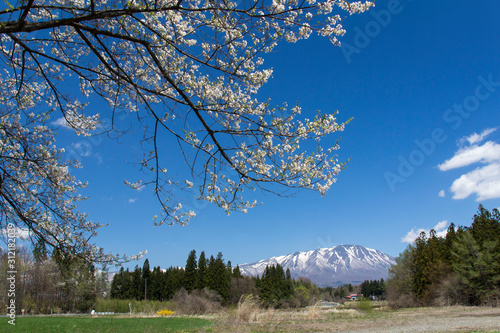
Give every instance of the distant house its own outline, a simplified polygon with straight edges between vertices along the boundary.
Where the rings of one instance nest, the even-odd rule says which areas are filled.
[[[347,296],[346,295],[346,299],[353,300],[354,302],[357,298],[362,297],[363,297],[363,294],[352,294]]]

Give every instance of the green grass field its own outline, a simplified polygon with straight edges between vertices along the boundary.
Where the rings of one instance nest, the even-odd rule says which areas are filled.
[[[15,326],[8,324],[8,318],[4,317],[0,319],[0,332],[68,332],[72,333],[83,332],[197,332],[203,328],[208,328],[212,323],[211,321],[197,318],[181,318],[177,317],[159,318],[127,318],[112,316],[99,317],[81,316],[64,317],[60,316],[42,317],[24,317],[20,316],[16,318]]]

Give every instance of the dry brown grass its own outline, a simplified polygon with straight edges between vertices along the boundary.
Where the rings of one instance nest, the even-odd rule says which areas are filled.
[[[317,319],[320,317],[319,310],[320,312],[319,305],[322,303],[318,302],[313,305],[307,308],[307,317],[310,319]]]
[[[177,304],[176,310],[177,314],[194,315],[215,313],[221,311],[220,296],[215,292],[210,290],[206,289],[200,290],[196,290],[190,293],[182,289],[177,293],[175,297]]]
[[[395,311],[382,307],[377,308],[368,313],[352,309],[322,308],[317,306],[313,306],[308,308],[296,310],[276,310],[272,309],[266,310],[260,309],[255,317],[248,321],[236,320],[233,313],[233,320],[228,320],[229,315],[221,315],[213,327],[214,332],[299,332],[421,332],[425,331],[446,332],[500,332],[500,308],[479,308],[457,307],[403,309]]]
[[[258,304],[252,295],[247,295],[241,297],[237,307],[236,316],[239,321],[246,322],[255,321],[257,320],[257,316],[260,311],[259,305]]]

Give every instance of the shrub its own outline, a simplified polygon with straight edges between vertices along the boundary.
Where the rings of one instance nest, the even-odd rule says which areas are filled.
[[[160,310],[167,308],[175,310],[176,309],[175,302],[169,301],[152,301],[148,300],[144,301],[115,299],[98,299],[95,304],[95,311],[100,312],[128,313],[129,313],[131,308],[133,313],[140,313],[153,314]]]
[[[167,309],[163,309],[156,312],[158,313],[155,313],[159,316],[170,316],[174,314],[176,312]]]
[[[174,299],[177,303],[177,312],[183,314],[200,314],[213,313],[217,311],[221,308],[221,299],[220,295],[216,292],[206,288],[202,290],[195,290],[189,293],[183,288],[181,288],[174,297]]]
[[[363,297],[356,301],[355,305],[355,309],[362,312],[366,313],[370,313],[372,311],[373,307],[373,305],[371,301],[367,298],[365,298]]]
[[[236,278],[231,278],[231,284],[229,294],[228,304],[235,305],[239,304],[242,297],[246,295],[253,294],[254,296],[258,295],[258,290],[256,286],[255,281],[253,278],[246,276],[242,277]]]
[[[413,296],[409,294],[403,294],[399,295],[395,295],[388,298],[388,304],[391,309],[409,308],[417,306],[418,304]]]

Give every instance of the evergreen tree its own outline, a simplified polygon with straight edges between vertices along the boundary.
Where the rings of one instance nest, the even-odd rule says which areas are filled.
[[[412,285],[413,292],[417,299],[423,297],[424,293],[425,293],[430,282],[425,272],[430,261],[429,253],[426,250],[427,238],[425,232],[421,232],[420,236],[415,240],[415,249],[413,258],[415,270],[414,269]]]
[[[229,296],[229,292],[231,283],[231,274],[228,270],[224,262],[222,253],[219,252],[216,259],[212,261],[213,257],[212,255],[210,262],[208,269],[209,275],[208,288],[217,292],[221,297],[224,303],[228,300]]]
[[[481,249],[483,249],[483,244],[489,241],[495,242],[500,239],[500,215],[498,209],[493,209],[491,213],[487,210],[481,205],[479,204],[478,213],[474,215],[474,220],[470,228],[472,235]],[[498,242],[495,247],[496,252],[500,252],[500,242]]]
[[[145,300],[150,299],[150,291],[151,287],[150,286],[151,282],[150,279],[151,273],[150,268],[149,261],[150,260],[146,259],[143,265],[142,272],[142,278],[144,282],[144,298]]]
[[[446,248],[445,261],[446,262],[450,265],[451,265],[452,261],[452,257],[451,253],[452,249],[452,245],[455,241],[457,237],[457,232],[455,231],[455,227],[454,223],[451,223],[447,230],[447,233],[444,242],[444,247]]]
[[[111,283],[110,292],[110,297],[112,298],[119,299],[123,299],[124,297],[124,292],[123,287],[124,289],[123,281],[125,277],[124,274],[124,269],[125,268],[121,267],[120,271],[116,274],[114,276]]]
[[[467,287],[470,299],[473,303],[486,302],[492,303],[493,299],[499,296],[497,287],[500,281],[500,253],[496,252],[497,241],[484,241],[481,247],[473,236],[472,232],[468,230],[461,235],[454,244],[452,254],[455,259],[453,266],[453,270]]]
[[[362,294],[367,297],[371,295],[370,281],[366,280],[359,286],[361,287],[360,292]]]
[[[133,299],[140,300],[144,298],[144,282],[142,276],[142,270],[137,264],[132,275],[131,295],[130,295]]]
[[[239,265],[238,265],[233,269],[232,273],[232,277],[235,278],[241,278],[242,276],[241,272],[239,268]]]
[[[154,300],[163,300],[162,293],[163,274],[159,266],[158,266],[153,269],[153,270],[150,277],[150,282],[148,282],[149,290],[149,299]]]
[[[386,284],[384,279],[382,278],[381,278],[378,291],[378,296],[385,300],[386,297]]]
[[[167,269],[165,274],[162,297],[166,300],[172,299],[176,292],[181,289],[183,285],[184,275],[184,269],[171,267]]]
[[[200,290],[206,287],[207,285],[206,279],[207,277],[207,263],[204,250],[202,251],[199,258],[198,263],[198,270],[196,284],[196,289],[200,289]]]
[[[287,268],[285,274],[285,291],[284,295],[285,299],[287,299],[291,297],[294,293],[294,282],[291,276],[291,273],[289,268]]]
[[[190,292],[195,289],[197,278],[197,269],[196,252],[197,251],[193,250],[189,253],[186,264],[184,275],[184,282],[183,284],[185,289],[189,292]]]
[[[279,307],[291,297],[294,289],[290,279],[288,280],[283,268],[280,264],[268,266],[267,265],[258,286],[259,288],[259,296],[264,305],[270,307]]]
[[[125,272],[121,281],[122,283],[123,288],[122,299],[132,299],[134,291],[133,292],[132,274],[129,270],[129,268],[128,267],[125,271]]]
[[[215,259],[213,255],[211,255],[207,266],[205,280],[205,286],[208,287],[213,283],[212,281],[217,278],[214,271],[215,267]]]
[[[379,280],[367,280],[363,282],[360,286],[360,293],[367,297],[373,296],[378,297],[383,297],[383,296],[385,292],[385,284],[384,279]]]
[[[345,297],[348,293],[347,286],[346,285],[336,288],[333,294],[335,298],[341,299]]]

